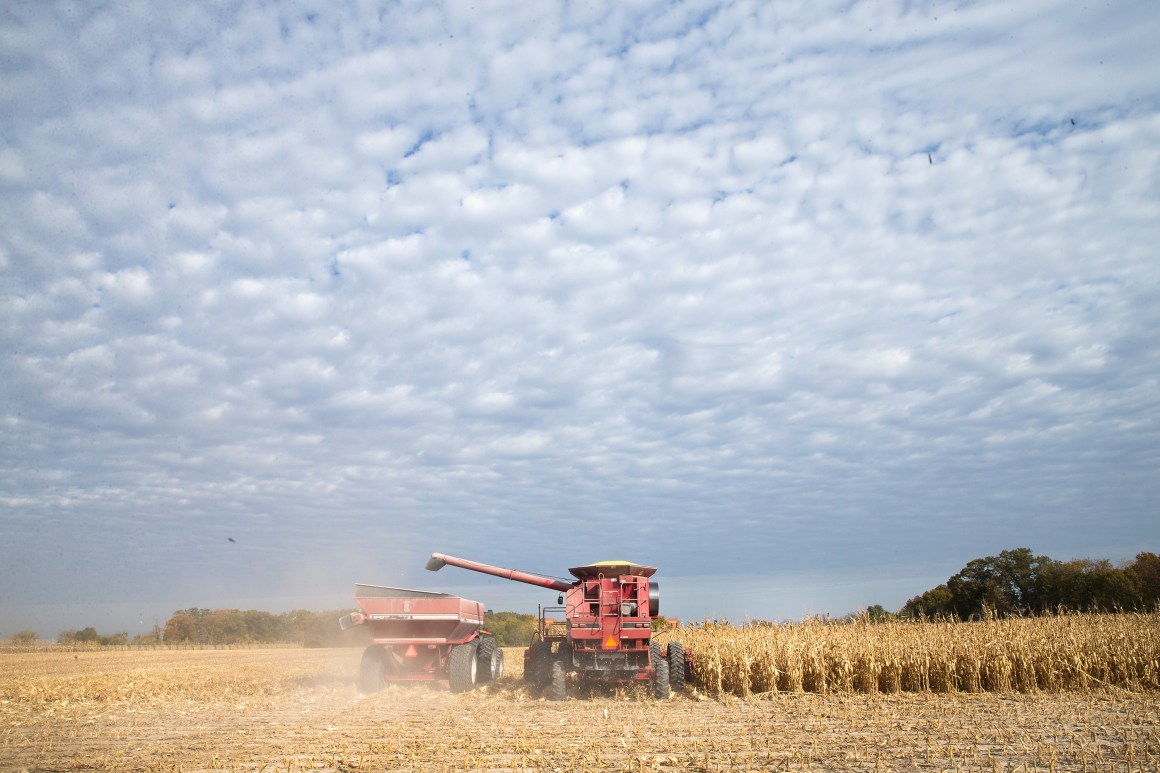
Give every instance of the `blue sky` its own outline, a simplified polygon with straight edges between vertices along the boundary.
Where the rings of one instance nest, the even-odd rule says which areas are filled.
[[[1125,558],[1160,549],[1160,351],[1160,89],[1155,51],[1160,15],[1146,2],[614,2],[6,3],[0,26],[0,637],[28,627],[46,636],[87,625],[140,633],[181,607],[347,607],[356,581],[460,592],[498,609],[533,611],[553,594],[457,570],[422,571],[432,550],[558,576],[577,563],[622,558],[659,566],[663,612],[685,618],[790,618],[901,604],[981,556],[1024,545],[1054,558]]]

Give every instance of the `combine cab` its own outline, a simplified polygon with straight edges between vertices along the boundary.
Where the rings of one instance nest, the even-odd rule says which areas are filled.
[[[504,569],[437,553],[426,564],[432,572],[449,565],[560,591],[557,607],[542,608],[539,631],[524,655],[525,678],[544,690],[549,700],[565,699],[568,681],[585,680],[648,682],[656,698],[668,698],[673,688],[684,688],[689,667],[684,649],[680,642],[668,642],[667,651],[653,638],[652,621],[659,613],[659,587],[650,579],[657,569],[623,561],[609,561],[569,569],[575,580],[571,582],[515,570]]]
[[[481,603],[442,593],[360,584],[356,586],[356,601],[361,611],[344,616],[339,623],[344,630],[360,624],[369,626],[373,642],[364,652],[360,670],[360,690],[368,693],[381,689],[386,682],[448,680],[452,692],[466,692],[481,684],[500,678],[503,672],[503,653],[492,636],[483,634],[484,607]]]

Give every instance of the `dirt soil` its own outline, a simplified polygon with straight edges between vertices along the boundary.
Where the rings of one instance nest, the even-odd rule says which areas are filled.
[[[0,654],[0,771],[116,770],[363,771],[402,770],[717,771],[1144,771],[1160,769],[1160,696],[1154,693],[986,694],[861,695],[773,694],[715,701],[693,692],[658,703],[636,688],[575,690],[566,702],[547,702],[525,688],[521,678],[521,649],[506,649],[507,674],[497,683],[469,694],[451,695],[445,682],[393,686],[362,696],[356,686],[359,650],[248,650],[73,652]]]

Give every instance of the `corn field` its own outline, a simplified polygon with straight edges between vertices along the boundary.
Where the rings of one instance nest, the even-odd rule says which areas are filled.
[[[773,693],[1032,692],[1083,691],[1113,687],[1133,691],[1160,689],[1160,613],[1145,614],[1079,615],[958,622],[877,622],[829,623],[817,619],[790,625],[758,624],[741,627],[715,623],[678,627],[671,635],[693,653],[693,684],[709,696]]]
[[[1160,770],[1160,690],[1102,687],[1116,669],[1098,667],[1100,647],[1146,650],[1155,646],[1155,619],[1119,620],[1087,619],[1056,620],[1054,630],[1012,623],[904,626],[803,624],[784,628],[696,626],[676,632],[699,652],[698,676],[716,678],[661,702],[643,687],[579,690],[566,701],[548,701],[521,680],[521,647],[505,651],[511,670],[501,679],[469,693],[451,693],[446,682],[393,684],[368,695],[358,690],[360,652],[349,649],[54,651],[0,653],[0,771],[224,771],[307,773],[371,771],[577,771],[638,773],[672,771],[836,771],[916,773],[1133,773]],[[979,656],[979,690],[996,668],[994,654],[1017,637],[1035,634],[1081,665],[1056,669],[1060,690],[1000,693],[952,691],[903,691],[903,679],[914,679],[916,655],[898,656],[898,679],[855,656],[854,644],[885,664],[892,648],[929,649],[931,671],[940,656],[933,642],[953,652],[955,639]],[[812,667],[804,656],[795,676],[786,652],[795,647],[827,666]],[[1089,675],[1067,688],[1067,672]],[[878,692],[867,691],[871,673],[878,677]]]

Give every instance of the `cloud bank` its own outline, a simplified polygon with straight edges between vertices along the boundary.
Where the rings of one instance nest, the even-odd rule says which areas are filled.
[[[12,621],[57,604],[267,604],[312,594],[343,600],[352,582],[443,586],[536,603],[535,591],[421,572],[432,549],[556,575],[581,562],[624,557],[656,565],[687,594],[665,600],[672,615],[774,617],[903,602],[977,557],[1024,544],[1046,555],[1121,558],[1157,548],[1160,284],[1160,103],[1152,50],[1160,20],[1144,2],[1088,8],[1061,3],[692,2],[292,4],[244,2],[209,5],[15,3],[0,22],[0,341],[0,581]],[[743,602],[711,591],[733,576],[761,577]]]

